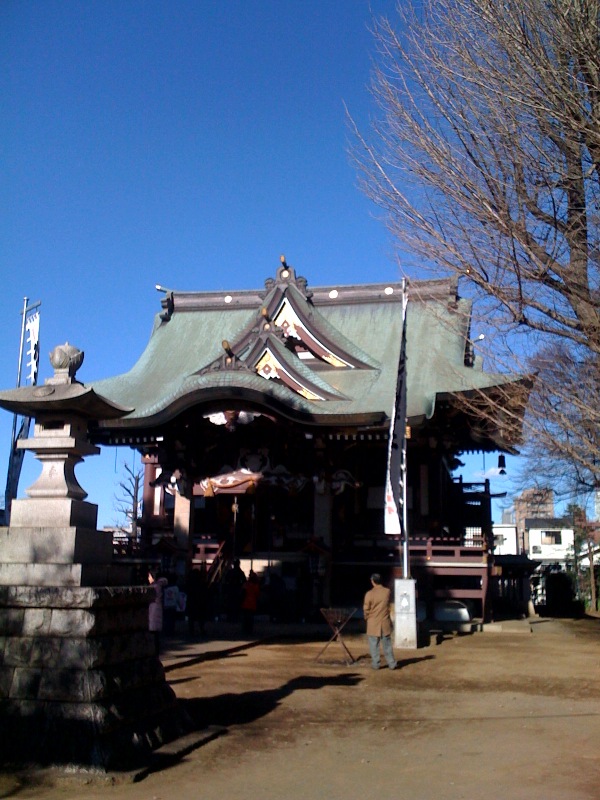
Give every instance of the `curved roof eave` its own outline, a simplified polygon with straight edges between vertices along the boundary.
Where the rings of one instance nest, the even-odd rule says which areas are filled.
[[[506,395],[516,395],[516,393],[525,391],[529,392],[533,385],[534,379],[528,375],[514,375],[510,376],[494,374],[490,374],[484,375],[488,380],[472,387],[454,389],[443,392],[438,392],[435,397],[441,400],[444,399],[464,397],[466,399],[474,398],[483,395],[488,395],[496,390],[507,393]]]
[[[435,400],[454,402],[463,406],[466,412],[475,416],[480,415],[487,428],[486,438],[499,449],[514,455],[518,452],[516,445],[521,443],[523,420],[528,397],[534,380],[530,375],[505,377],[503,381],[499,380],[500,376],[495,376],[497,380],[493,384],[467,389],[438,393]],[[478,408],[478,401],[484,398],[488,404],[487,408],[496,409],[498,405],[502,407],[499,414],[495,409],[493,414],[486,411],[485,406]],[[503,393],[500,399],[492,397],[499,392]],[[509,410],[509,417],[505,415]]]
[[[307,400],[286,387],[264,379],[252,373],[240,371],[232,379],[232,373],[215,373],[191,376],[184,380],[175,390],[147,408],[116,420],[108,419],[98,421],[98,427],[108,429],[133,429],[153,427],[165,424],[184,411],[192,407],[204,405],[213,409],[217,406],[235,407],[239,406],[250,407],[273,413],[282,418],[301,423],[318,426],[328,425],[348,425],[359,426],[383,424],[387,418],[384,412],[345,413],[337,407],[335,411],[325,411],[329,404]]]
[[[502,391],[514,396],[518,392],[529,391],[533,384],[533,377],[526,375],[509,375],[486,373],[482,372],[480,384],[469,387],[462,387],[435,393],[432,397],[429,412],[426,413],[426,418],[430,419],[434,416],[437,405],[439,401],[462,398],[466,400],[475,398],[482,395],[487,396],[496,390]]]

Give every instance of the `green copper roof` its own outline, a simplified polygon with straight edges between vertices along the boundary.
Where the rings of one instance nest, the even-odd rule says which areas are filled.
[[[118,405],[135,409],[121,419],[103,421],[104,428],[145,428],[168,421],[185,409],[200,404],[207,411],[250,404],[314,424],[386,425],[394,406],[402,327],[402,283],[309,288],[286,264],[277,272],[277,279],[266,281],[266,291],[169,293],[163,302],[164,311],[157,315],[150,340],[137,363],[125,374],[93,383],[94,390]],[[470,303],[457,297],[455,285],[448,281],[428,281],[409,286],[407,329],[408,417],[415,420],[433,417],[437,395],[506,383],[506,376],[488,374],[465,365],[465,346],[469,333]],[[268,341],[264,326],[279,338],[273,351],[279,353],[285,380],[269,380],[256,373],[256,365],[244,359],[261,350],[260,337]],[[270,320],[286,297],[298,312],[297,327],[305,340],[287,335]],[[352,365],[339,368],[311,354],[313,339],[323,351]],[[322,390],[325,399],[308,399],[298,392],[299,385]],[[300,345],[304,358],[289,342]],[[231,349],[229,360],[223,343]]]

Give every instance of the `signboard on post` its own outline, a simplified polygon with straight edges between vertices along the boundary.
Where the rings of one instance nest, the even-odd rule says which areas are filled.
[[[417,638],[416,593],[415,581],[411,579],[395,579],[394,584],[394,598],[395,608],[394,631],[394,646],[399,648],[416,649],[418,645]]]

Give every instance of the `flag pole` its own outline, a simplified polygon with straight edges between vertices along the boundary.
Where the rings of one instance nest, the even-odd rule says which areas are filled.
[[[406,431],[403,438],[402,453],[402,464],[401,468],[402,476],[402,528],[403,550],[403,576],[405,579],[410,578],[409,555],[409,540],[408,525],[407,502],[407,456]]]
[[[29,417],[23,416],[18,434],[17,432],[18,414],[14,413],[13,420],[6,484],[3,520],[3,525],[9,525],[12,502],[17,494],[18,483],[23,459],[24,451],[17,448],[18,440],[27,438],[31,421]],[[39,360],[39,314],[32,314],[41,304],[40,300],[28,306],[28,298],[25,296],[23,304],[16,388],[19,389],[21,385],[25,338],[25,333],[29,332],[29,340],[31,344],[31,360],[28,365],[32,368],[28,377],[32,385],[36,385]]]
[[[20,337],[19,353],[17,375],[16,388],[19,388],[21,384],[22,364],[23,358],[23,348],[26,325],[26,321],[28,298],[24,296],[22,315],[22,319]],[[17,422],[17,416],[16,412],[13,416],[13,422],[11,440],[11,452],[15,445]]]
[[[394,579],[394,645],[398,647],[414,649],[418,647],[418,632],[416,608],[416,582],[410,576],[409,542],[407,496],[407,436],[408,401],[407,338],[408,292],[405,278],[402,282],[402,332],[399,359],[395,410],[394,408],[392,435],[394,440],[390,449],[389,467],[388,471],[392,480],[392,492],[396,513],[395,520],[400,533],[399,544],[402,548],[402,578]]]
[[[402,283],[403,323],[403,347],[404,369],[404,417],[402,421],[401,466],[400,470],[401,474],[402,490],[402,527],[403,571],[403,578],[407,580],[410,576],[408,521],[407,504],[407,390],[408,378],[406,348],[406,331],[408,307],[408,294],[406,280],[404,277]]]

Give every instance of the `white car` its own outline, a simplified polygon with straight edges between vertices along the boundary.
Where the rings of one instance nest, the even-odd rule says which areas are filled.
[[[472,630],[472,620],[470,612],[467,606],[459,600],[443,600],[435,603],[434,610],[434,620],[444,631],[456,631],[460,633],[470,633]]]

